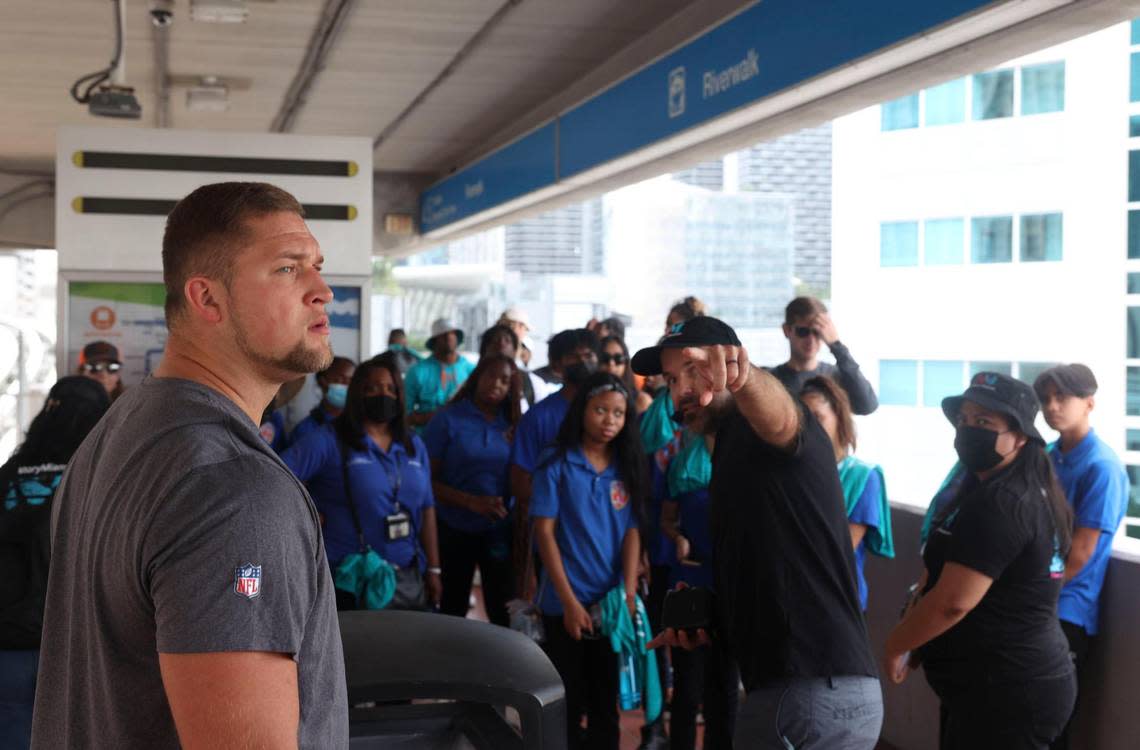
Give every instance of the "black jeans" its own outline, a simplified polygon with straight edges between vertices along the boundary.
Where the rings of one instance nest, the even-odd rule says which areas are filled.
[[[706,646],[690,651],[678,648],[673,650],[673,665],[674,685],[669,733],[671,750],[694,750],[696,738],[696,717],[698,708],[702,703],[705,722],[705,733],[703,746],[705,750],[731,750],[739,699],[738,689],[739,673],[734,661],[726,649],[723,639],[718,639]]]
[[[661,630],[661,619],[664,601],[669,588],[668,584],[671,571],[671,567],[664,565],[651,565],[648,597],[646,603],[646,608],[652,633],[655,637]],[[664,693],[669,685],[669,674],[671,661],[669,648],[662,648],[657,650],[657,666],[661,688]]]
[[[1080,703],[1080,680],[1088,655],[1091,643],[1091,637],[1083,627],[1062,620],[1060,624],[1069,644],[1070,655],[1074,664],[1078,686],[1077,696],[1072,713],[1061,734],[1051,745],[1052,750],[1068,750],[1070,745],[1069,737],[1072,721],[1075,717]]]
[[[466,617],[475,567],[479,567],[485,606],[490,622],[506,627],[510,625],[506,605],[513,591],[510,533],[509,525],[484,532],[472,534],[457,530],[437,520],[442,576],[442,593],[440,610],[445,614]]]
[[[1046,750],[1061,733],[1071,714],[1076,696],[1076,676],[1071,670],[1065,674],[1017,683],[988,684],[981,681],[959,690],[940,693],[944,709],[940,743],[941,750]]]
[[[618,661],[608,638],[574,640],[566,630],[561,616],[543,616],[546,638],[544,649],[564,682],[566,705],[568,750],[618,750],[620,735],[618,707]],[[587,729],[583,736],[578,721],[583,712],[587,717]]]

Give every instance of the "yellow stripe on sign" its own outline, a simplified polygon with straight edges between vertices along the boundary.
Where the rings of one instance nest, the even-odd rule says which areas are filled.
[[[72,200],[71,205],[73,209],[77,213],[83,213],[84,209],[84,199],[81,197],[77,197]]]
[[[356,176],[359,170],[358,164],[354,161],[348,161],[347,173],[349,177]]]
[[[82,168],[84,165],[84,152],[80,151],[75,151],[72,156],[72,161],[75,166]]]
[[[347,205],[347,220],[351,221],[356,219],[358,214],[356,206],[351,205]]]

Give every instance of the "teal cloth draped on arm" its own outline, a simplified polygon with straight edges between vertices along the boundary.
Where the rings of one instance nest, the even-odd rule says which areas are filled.
[[[887,558],[894,558],[894,553],[890,509],[884,477],[881,467],[863,462],[852,456],[848,456],[839,463],[838,470],[846,504],[845,511],[849,516],[863,493],[872,472],[878,473],[880,488],[880,495],[877,499],[880,511],[880,526],[876,528],[868,528],[864,540],[865,548],[873,554]]]

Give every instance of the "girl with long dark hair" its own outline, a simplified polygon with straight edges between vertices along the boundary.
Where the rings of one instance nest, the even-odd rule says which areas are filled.
[[[6,709],[0,727],[0,747],[27,747],[29,742],[49,564],[51,503],[71,457],[109,407],[110,397],[103,383],[85,376],[69,376],[59,379],[48,393],[46,404],[30,425],[24,442],[0,469],[0,598],[0,695]]]
[[[1039,406],[1030,386],[999,373],[976,373],[964,395],[943,399],[942,410],[956,428],[955,449],[969,474],[954,497],[936,517],[923,551],[925,570],[918,587],[921,595],[888,637],[883,670],[897,684],[906,677],[915,652],[921,660],[928,681],[942,702],[941,748],[945,750],[1031,748],[1047,748],[1065,726],[1075,702],[1076,682],[1068,644],[1058,622],[1057,604],[1072,536],[1071,512],[1055,476],[1042,439],[1034,425]]]
[[[480,570],[485,607],[490,621],[503,626],[510,625],[506,604],[511,597],[513,584],[511,557],[512,505],[509,489],[509,463],[514,430],[519,421],[522,398],[521,375],[511,356],[499,353],[487,353],[450,402],[431,418],[423,437],[431,459],[434,494],[438,507],[442,578],[441,612],[462,617],[466,615],[475,567]]]
[[[396,359],[387,352],[357,366],[350,382],[343,412],[331,423],[315,429],[282,454],[282,460],[308,487],[321,518],[329,562],[334,572],[346,556],[361,551],[362,541],[396,569],[398,583],[391,607],[422,610],[431,602],[438,605],[442,591],[435,509],[428,452],[421,439],[410,430],[404,407],[403,390]],[[351,592],[337,588],[337,608],[353,609],[362,605]]]
[[[615,655],[608,640],[599,640],[598,625],[590,611],[617,586],[624,586],[625,600],[632,614],[636,612],[641,513],[648,492],[645,459],[632,415],[634,407],[629,391],[619,379],[607,373],[594,373],[581,384],[553,445],[540,460],[534,479],[530,510],[536,543],[544,566],[537,604],[544,617],[547,652],[566,685],[569,748],[617,749],[619,741],[617,702],[618,684]],[[576,720],[585,712],[589,728],[583,745]]]

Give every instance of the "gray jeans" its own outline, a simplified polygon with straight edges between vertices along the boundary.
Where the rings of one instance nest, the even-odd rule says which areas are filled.
[[[883,720],[882,695],[878,679],[862,676],[838,676],[825,678],[792,679],[749,692],[738,712],[734,743],[735,750],[814,750],[872,750],[877,743]]]

